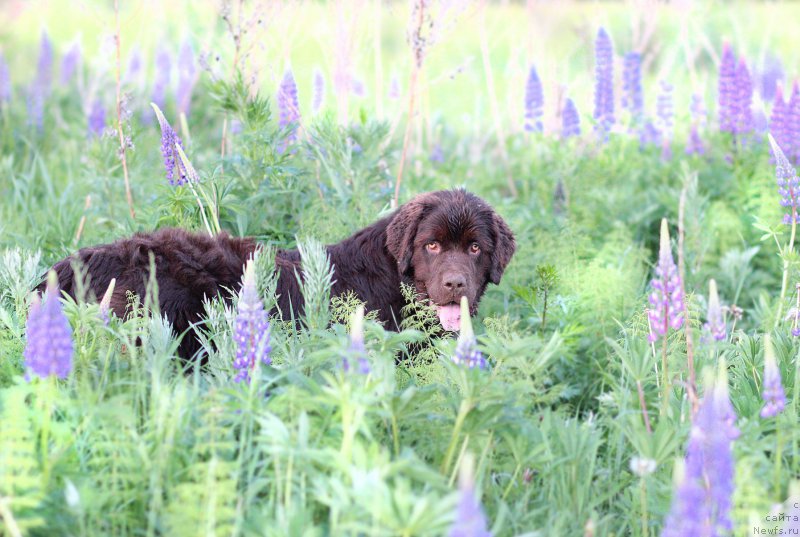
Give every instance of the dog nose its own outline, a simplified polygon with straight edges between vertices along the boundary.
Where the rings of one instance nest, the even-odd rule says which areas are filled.
[[[443,278],[443,284],[446,289],[453,291],[458,291],[464,288],[466,284],[466,279],[463,274],[453,273],[446,273]]]

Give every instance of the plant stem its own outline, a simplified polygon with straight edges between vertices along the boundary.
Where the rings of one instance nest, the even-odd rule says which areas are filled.
[[[543,306],[541,326],[540,328],[541,332],[544,332],[546,323],[547,302],[548,296],[547,290],[546,288],[543,292]]]
[[[667,340],[668,328],[665,326],[662,344],[662,387],[663,391],[662,398],[662,408],[661,415],[665,416],[669,407],[669,400],[670,386],[667,363]],[[665,324],[668,325],[668,317],[665,313]]]
[[[122,128],[121,111],[121,36],[119,14],[119,0],[114,0],[115,23],[116,27],[115,37],[116,53],[116,98],[117,130],[120,144],[119,153],[122,164],[126,196],[127,201],[131,218],[135,218],[135,213],[129,179],[126,155],[126,145]]]
[[[637,380],[636,382],[639,401],[642,412],[645,425],[648,433],[652,434],[652,430],[647,409],[641,381]]]
[[[774,458],[774,472],[773,483],[774,497],[777,502],[781,501],[780,494],[781,489],[780,485],[781,475],[781,464],[783,443],[782,433],[781,435],[782,429],[779,422],[780,420],[780,414],[776,419],[776,450]]]
[[[463,399],[460,405],[447,451],[440,470],[442,474],[446,475],[450,467],[460,432],[463,426],[464,421],[472,406],[470,399]]]
[[[684,186],[681,192],[679,204],[678,233],[678,264],[680,283],[680,289],[683,307],[684,330],[686,342],[688,376],[687,393],[692,406],[693,413],[697,411],[699,404],[696,394],[695,379],[693,336],[692,328],[689,319],[688,303],[686,299],[685,284],[686,278],[684,248],[685,230],[684,221],[687,187]]]
[[[646,491],[645,480],[643,476],[640,480],[640,494],[642,514],[641,516],[642,532],[643,537],[649,537],[649,518],[647,504],[647,495]]]

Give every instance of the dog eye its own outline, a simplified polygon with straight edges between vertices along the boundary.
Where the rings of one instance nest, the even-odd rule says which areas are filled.
[[[433,241],[426,244],[426,248],[428,252],[434,253],[438,253],[440,249],[440,246],[438,242],[434,241]]]
[[[470,253],[474,254],[478,254],[480,251],[480,246],[477,244],[479,243],[472,243],[469,248]]]

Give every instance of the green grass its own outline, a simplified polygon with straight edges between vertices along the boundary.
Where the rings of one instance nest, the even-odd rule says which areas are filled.
[[[787,496],[800,469],[798,343],[790,336],[791,320],[777,319],[784,258],[788,261],[789,291],[780,309],[794,306],[798,256],[778,252],[789,241],[764,140],[737,147],[715,125],[716,68],[713,57],[727,38],[757,66],[768,50],[792,66],[797,54],[789,24],[799,9],[794,4],[700,4],[691,8],[592,4],[490,5],[486,14],[489,54],[505,138],[496,133],[481,60],[479,8],[468,7],[429,50],[400,202],[427,190],[465,186],[491,203],[516,233],[518,249],[499,286],[489,287],[474,323],[489,369],[468,371],[451,363],[455,340],[441,337],[430,311],[410,297],[404,332],[393,333],[368,320],[365,339],[373,369],[367,377],[341,371],[349,343],[346,325],[356,300],[325,301],[326,266],[313,244],[338,241],[389,211],[400,152],[406,100],[383,99],[383,117],[378,112],[372,3],[345,6],[341,25],[334,5],[310,3],[270,8],[250,39],[262,44],[243,65],[258,68],[258,83],[249,90],[231,81],[231,42],[211,5],[122,6],[123,59],[136,45],[149,55],[162,40],[174,46],[187,36],[201,49],[219,53],[220,81],[201,76],[183,135],[187,155],[199,172],[204,212],[216,205],[220,228],[280,248],[303,247],[313,261],[306,298],[312,306],[302,329],[273,320],[271,366],[262,368],[250,386],[233,383],[233,307],[210,301],[202,337],[215,341],[206,366],[182,367],[169,326],[156,315],[141,314],[103,324],[96,304],[64,302],[75,340],[74,369],[67,380],[24,380],[25,323],[32,289],[48,266],[77,249],[158,227],[206,228],[192,189],[165,184],[156,123],[144,121],[153,73],[128,86],[132,148],[127,153],[136,217],[128,213],[115,137],[87,138],[84,111],[96,88],[110,111],[115,107],[111,48],[102,36],[113,31],[113,13],[106,5],[51,2],[45,8],[0,14],[0,36],[15,84],[13,99],[0,110],[0,535],[445,535],[456,517],[459,475],[473,460],[475,488],[494,535],[658,535],[671,504],[676,461],[683,459],[691,425],[685,329],[671,333],[667,350],[673,387],[665,404],[660,383],[660,355],[648,345],[646,307],[662,217],[676,239],[680,193],[685,190],[685,279],[700,396],[723,358],[741,435],[734,445],[736,480],[732,514],[737,535],[749,534]],[[677,87],[674,159],[622,132],[600,146],[591,130],[592,42],[599,21],[609,29],[619,55],[638,45],[650,60],[644,81],[649,111],[654,105],[656,81],[666,77]],[[57,61],[79,31],[86,55],[80,83],[53,89],[41,133],[28,125],[25,98],[42,26],[53,36]],[[408,80],[411,53],[405,41],[407,5],[383,4],[380,53],[385,93],[392,75]],[[277,128],[269,101],[288,62],[300,82],[302,139],[291,151],[278,151],[286,132]],[[340,117],[330,83],[338,37],[352,39],[352,67],[369,88],[366,98],[348,97],[348,117]],[[786,410],[775,419],[760,419],[764,333],[771,333],[788,398]],[[703,336],[707,288],[715,278],[723,303],[745,309],[728,341],[714,343]],[[532,61],[545,84],[545,136],[521,132],[523,80]],[[703,93],[713,113],[703,136],[710,150],[702,157],[684,155],[690,93]],[[582,138],[559,141],[556,110],[562,84],[582,114]],[[310,79],[318,65],[329,83],[323,112],[310,113]],[[259,289],[267,309],[275,303],[270,254],[258,264]],[[225,117],[242,123],[221,159],[220,138]],[[635,457],[655,460],[654,472],[641,478],[630,468]],[[686,21],[686,46],[699,54],[688,69],[680,27]],[[641,389],[653,432],[646,431],[637,386]],[[441,143],[445,161],[432,163],[427,152]],[[177,126],[175,103],[170,96],[164,114]],[[644,44],[635,36],[653,23],[653,38]],[[509,174],[519,194],[508,191]]]

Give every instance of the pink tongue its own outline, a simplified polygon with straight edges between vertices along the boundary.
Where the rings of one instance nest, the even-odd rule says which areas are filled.
[[[441,323],[444,329],[448,331],[458,331],[460,328],[460,305],[448,305],[446,306],[437,306],[438,314]]]

